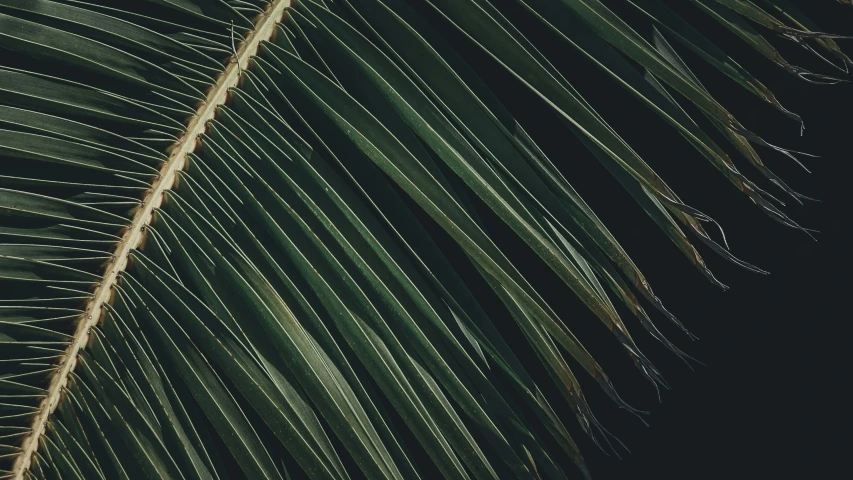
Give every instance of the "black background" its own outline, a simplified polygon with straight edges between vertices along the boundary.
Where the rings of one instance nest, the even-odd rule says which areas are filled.
[[[811,175],[780,154],[759,148],[763,161],[800,193],[822,200],[798,205],[730,150],[741,171],[788,204],[784,211],[804,226],[818,230],[815,241],[766,217],[667,126],[595,67],[535,21],[513,1],[496,1],[594,106],[686,202],[722,222],[734,254],[772,273],[768,277],[750,273],[699,247],[710,268],[731,290],[721,292],[698,273],[566,129],[557,116],[496,64],[426,8],[421,9],[458,47],[602,218],[648,278],[660,298],[701,340],[692,343],[658,315],[653,318],[678,345],[707,365],[691,370],[649,338],[627,314],[625,319],[643,349],[666,376],[672,389],[662,392],[662,402],[602,330],[592,317],[533,256],[518,267],[538,279],[535,283],[610,374],[622,395],[633,405],[650,411],[648,427],[617,409],[588,381],[584,388],[600,421],[632,450],[620,459],[605,455],[580,432],[574,433],[596,479],[852,478],[845,462],[850,450],[849,387],[850,348],[846,335],[849,322],[848,229],[850,139],[853,134],[853,85],[813,86],[776,67],[696,10],[678,1],[680,12],[766,84],[786,107],[805,119],[805,136],[799,137],[799,126],[680,48],[679,52],[711,92],[746,126],[773,144],[821,155],[816,159],[805,159]],[[853,34],[853,9],[830,1],[796,2],[827,32]],[[792,43],[769,35],[789,62],[830,75],[834,71]],[[650,39],[651,27],[621,2],[606,2],[633,22],[638,32]],[[488,224],[511,247],[524,247],[497,221]],[[841,46],[853,53],[853,41],[840,40]],[[565,411],[566,424],[573,423],[572,413]]]

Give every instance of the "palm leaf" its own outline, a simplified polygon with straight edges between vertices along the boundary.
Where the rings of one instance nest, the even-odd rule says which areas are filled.
[[[630,317],[680,358],[689,358],[654,325],[653,315],[687,329],[664,306],[630,256],[567,179],[573,167],[544,153],[451,38],[464,38],[546,103],[700,272],[721,287],[694,245],[695,240],[740,266],[763,272],[730,253],[709,216],[686,204],[528,37],[529,23],[515,21],[497,0],[302,0],[148,0],[130,4],[71,0],[1,0],[0,5],[0,283],[0,478],[406,478],[563,478],[588,471],[567,421],[570,416],[604,449],[613,444],[585,398],[581,385],[597,384],[617,405],[635,414],[574,329],[597,318],[653,385],[666,382],[629,333]],[[548,30],[660,117],[769,217],[800,230],[775,198],[738,170],[742,157],[787,194],[802,198],[764,165],[754,146],[796,159],[796,153],[772,145],[742,125],[691,71],[670,40],[794,120],[766,86],[677,10],[657,0],[627,1],[647,23],[631,25],[599,0],[517,0],[536,25]],[[812,82],[835,82],[835,77],[808,71],[783,59],[770,39],[778,33],[843,72],[851,63],[834,39],[788,1],[695,0],[690,2],[778,66]],[[541,261],[591,311],[563,319],[519,263]],[[498,230],[515,235],[530,252],[507,250]]]

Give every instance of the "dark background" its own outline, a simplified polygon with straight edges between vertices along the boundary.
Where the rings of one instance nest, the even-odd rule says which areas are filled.
[[[534,282],[612,376],[621,394],[634,406],[650,411],[649,427],[615,408],[590,381],[582,384],[597,416],[631,451],[620,458],[605,455],[577,429],[573,431],[596,479],[851,478],[845,459],[851,447],[847,396],[850,360],[847,330],[849,321],[848,230],[850,138],[853,133],[853,85],[813,86],[772,65],[686,2],[669,2],[770,88],[785,107],[803,116],[807,128],[801,138],[798,126],[672,42],[702,82],[747,127],[774,144],[822,156],[805,160],[811,175],[777,152],[757,148],[766,164],[798,191],[821,201],[799,205],[766,181],[720,138],[715,137],[747,176],[788,204],[784,211],[803,226],[819,230],[814,239],[774,222],[755,207],[671,129],[575,51],[528,16],[514,1],[496,1],[594,106],[687,203],[721,221],[735,255],[772,273],[767,277],[742,270],[700,245],[699,250],[712,270],[731,290],[721,292],[698,273],[544,104],[427,8],[421,9],[477,68],[526,128],[605,222],[648,278],[660,298],[701,340],[692,342],[649,308],[657,324],[681,347],[707,365],[690,369],[646,335],[632,317],[623,317],[644,351],[666,375],[672,389],[662,392],[662,402],[600,327],[585,309],[534,256],[518,268],[539,280]],[[853,34],[853,9],[830,1],[796,2],[827,32]],[[829,75],[834,71],[797,46],[768,34],[789,62]],[[650,38],[651,27],[619,2],[605,2],[631,20],[639,33]],[[487,212],[481,212],[493,231],[501,234],[509,248],[524,246]],[[853,54],[853,41],[840,40],[842,47]],[[566,410],[564,420],[572,429],[573,415]]]

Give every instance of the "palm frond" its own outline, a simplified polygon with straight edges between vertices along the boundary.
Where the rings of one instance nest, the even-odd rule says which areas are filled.
[[[575,332],[580,322],[601,322],[648,381],[666,386],[662,374],[641,351],[628,329],[633,320],[676,355],[689,359],[653,322],[656,315],[688,330],[663,304],[629,255],[568,180],[573,154],[549,159],[451,38],[464,38],[542,100],[700,272],[719,287],[694,242],[755,273],[764,271],[731,254],[715,220],[685,202],[566,78],[504,7],[510,0],[228,0],[155,0],[124,2],[65,0],[0,0],[0,478],[373,478],[566,478],[574,474],[565,458],[589,475],[566,418],[571,416],[603,449],[615,442],[594,415],[580,386],[594,382],[619,406],[637,415]],[[757,150],[798,160],[800,153],[777,147],[743,126],[689,69],[689,61],[702,60],[768,105],[801,123],[758,78],[678,11],[686,6],[708,15],[774,64],[812,83],[834,83],[852,63],[836,42],[788,0],[694,0],[677,8],[659,0],[624,2],[647,23],[632,25],[599,0],[515,0],[535,24],[574,50],[666,123],[765,214],[784,225],[806,231],[783,211],[781,202],[739,171],[742,158],[794,200],[804,199],[766,166]],[[590,310],[565,320],[519,263],[530,260],[544,263]],[[769,39],[792,40],[835,70],[832,75],[811,72],[786,61]],[[529,252],[507,250],[494,222],[523,242]]]

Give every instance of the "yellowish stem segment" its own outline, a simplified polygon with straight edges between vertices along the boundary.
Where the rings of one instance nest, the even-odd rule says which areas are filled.
[[[291,4],[291,0],[274,0],[268,6],[264,14],[257,21],[254,29],[245,39],[230,62],[190,121],[185,134],[172,148],[170,155],[133,217],[132,222],[121,238],[113,258],[107,266],[103,279],[88,302],[73,338],[50,381],[46,394],[33,421],[30,434],[24,440],[21,451],[13,466],[13,479],[22,480],[30,467],[41,438],[46,432],[47,422],[61,399],[63,390],[67,386],[69,376],[76,366],[79,351],[87,345],[92,327],[97,325],[103,313],[104,304],[111,300],[113,289],[121,272],[126,269],[130,252],[138,247],[144,238],[145,227],[151,222],[154,211],[162,204],[165,193],[174,186],[178,172],[185,168],[187,155],[196,149],[199,135],[204,132],[207,122],[213,118],[218,107],[225,103],[229,89],[237,85],[241,71],[248,67],[250,58],[256,54],[261,42],[270,40],[276,29],[276,25],[283,19],[285,11]]]

